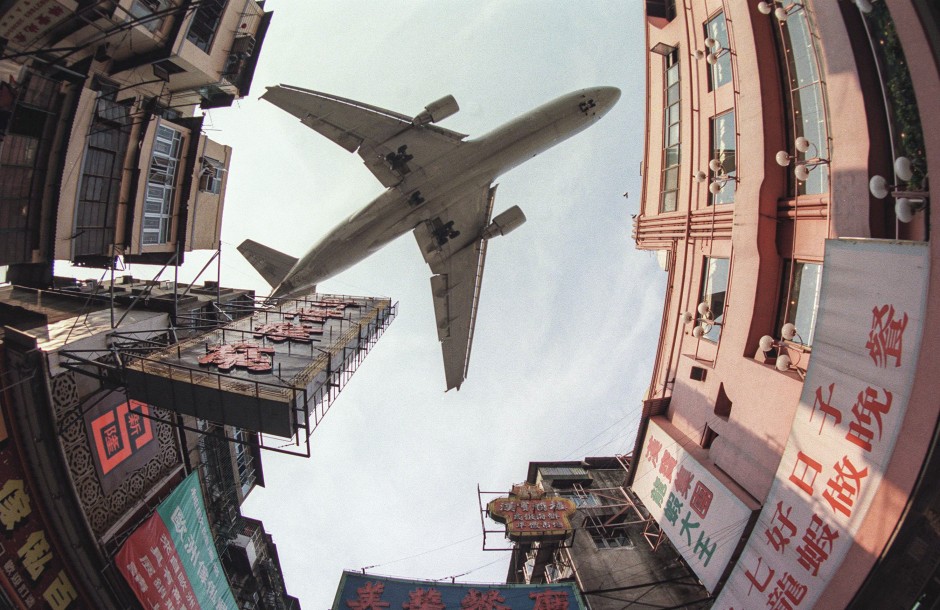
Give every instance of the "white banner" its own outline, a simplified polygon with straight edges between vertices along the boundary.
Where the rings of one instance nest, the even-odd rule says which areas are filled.
[[[650,420],[632,489],[667,536],[709,591],[713,590],[724,571],[741,537],[753,510],[749,507],[691,455],[655,421]]]
[[[827,241],[813,351],[795,418],[772,488],[745,549],[715,605],[715,609],[778,607],[812,608],[840,566],[880,484],[904,418],[921,343],[930,253],[924,243],[869,240],[831,240]],[[859,584],[866,574],[858,574]]]

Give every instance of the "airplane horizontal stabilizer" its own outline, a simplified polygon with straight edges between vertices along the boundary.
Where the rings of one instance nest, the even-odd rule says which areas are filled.
[[[263,245],[247,238],[236,248],[272,288],[278,286],[294,266],[298,259]]]

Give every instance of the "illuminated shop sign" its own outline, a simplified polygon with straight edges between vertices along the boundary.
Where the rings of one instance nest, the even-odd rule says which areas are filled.
[[[194,471],[157,508],[156,512],[135,530],[118,552],[114,560],[143,607],[176,610],[198,608],[216,610],[238,610],[220,561],[208,523],[198,476]]]
[[[748,505],[685,449],[655,420],[650,420],[632,489],[669,539],[710,592],[718,583],[757,505]]]
[[[506,524],[508,538],[513,541],[552,540],[565,539],[571,532],[570,518],[576,513],[576,506],[572,500],[556,496],[545,497],[545,492],[539,484],[514,485],[508,498],[499,498],[488,503],[487,508],[488,515],[495,521]]]
[[[744,551],[714,607],[720,609],[763,607],[812,608],[839,569],[868,510],[892,455],[906,411],[921,342],[930,254],[925,244],[856,240],[831,240],[827,242],[813,351],[791,432],[767,500]]]
[[[448,608],[471,610],[585,610],[580,595],[574,584],[509,585],[503,584],[484,585],[398,579],[344,572],[332,608],[339,610],[441,609]]]
[[[0,581],[11,598],[23,608],[49,608],[53,610],[66,610],[84,607],[53,542],[50,531],[41,518],[35,498],[31,494],[18,458],[8,439],[0,443],[0,535]]]

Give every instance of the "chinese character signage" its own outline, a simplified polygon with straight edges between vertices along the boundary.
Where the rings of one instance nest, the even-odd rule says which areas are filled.
[[[743,495],[739,496],[683,448],[664,428],[672,426],[664,420],[661,425],[655,420],[650,420],[632,489],[669,539],[709,591],[713,591],[725,570],[738,543],[757,505]]]
[[[18,607],[33,608],[50,608],[54,610],[75,610],[88,607],[83,603],[59,553],[49,529],[41,517],[37,499],[30,489],[18,458],[8,439],[0,442],[0,535],[0,581],[9,596]]]
[[[209,526],[197,473],[192,473],[159,505],[155,513],[129,537],[115,557],[117,566],[141,603],[147,608],[156,607],[168,610],[238,610],[220,562]]]
[[[292,438],[301,426],[318,424],[317,408],[324,412],[395,315],[396,307],[387,299],[345,297],[340,298],[314,294],[304,298],[286,299],[254,316],[233,321],[223,327],[129,362],[125,368],[128,396],[151,406],[212,421],[223,421],[236,427],[286,438]]]
[[[570,519],[576,512],[576,506],[572,500],[561,497],[545,497],[545,493],[540,485],[532,484],[514,485],[508,498],[499,498],[488,503],[487,514],[496,521],[506,524],[507,538],[514,541],[553,540],[565,539],[572,530]]]
[[[96,469],[104,492],[109,493],[123,482],[128,474],[144,466],[159,453],[159,445],[154,436],[153,422],[150,418],[150,406],[135,400],[128,401],[122,392],[112,392],[97,402],[85,415],[90,446],[92,447]]]
[[[332,608],[336,610],[390,610],[395,609],[416,610],[585,610],[580,594],[573,583],[532,585],[480,584],[467,584],[397,579],[367,575],[351,572],[344,572]]]
[[[791,432],[767,500],[742,555],[714,608],[812,608],[841,564],[867,512],[889,462],[907,406],[921,342],[929,255],[925,244],[856,240],[829,240],[827,244],[813,351]]]
[[[19,47],[36,40],[47,33],[55,26],[74,13],[76,6],[74,1],[65,0],[61,3],[54,0],[20,0],[0,18],[0,36],[7,37]]]

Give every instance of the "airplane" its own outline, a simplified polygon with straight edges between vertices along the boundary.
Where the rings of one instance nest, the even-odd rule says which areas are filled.
[[[237,248],[272,287],[271,300],[315,292],[315,285],[359,262],[403,234],[412,231],[432,274],[430,281],[439,339],[442,345],[447,390],[459,389],[467,374],[488,240],[518,228],[527,219],[517,205],[493,217],[497,177],[593,124],[614,106],[622,93],[616,87],[599,87],[579,90],[557,98],[476,139],[435,124],[460,110],[455,99],[450,94],[432,103],[414,117],[332,95],[283,84],[267,88],[262,98],[297,117],[301,122],[351,152],[356,152],[386,190],[336,227],[299,259],[247,239]]]

